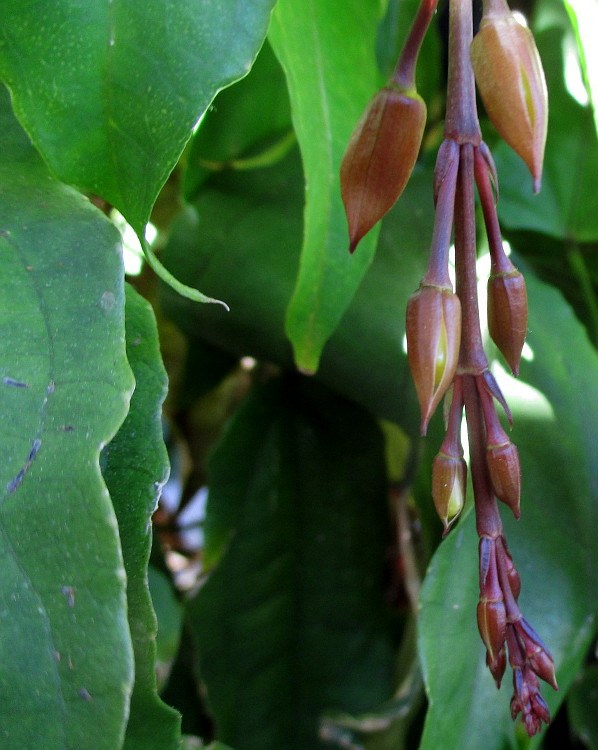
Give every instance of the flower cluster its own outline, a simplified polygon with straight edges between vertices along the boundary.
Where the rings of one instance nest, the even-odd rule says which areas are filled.
[[[487,309],[488,331],[513,373],[517,375],[527,327],[527,298],[524,278],[504,252],[496,208],[499,181],[490,151],[482,140],[475,100],[476,82],[488,115],[499,133],[530,168],[535,193],[540,189],[547,120],[547,93],[540,59],[531,33],[517,22],[504,0],[485,0],[480,30],[473,39],[471,0],[449,0],[449,68],[444,140],[438,152],[434,178],[435,217],[428,268],[418,290],[408,300],[406,319],[408,358],[421,409],[422,436],[436,408],[445,397],[446,434],[433,464],[432,491],[434,503],[447,533],[460,514],[465,500],[467,470],[461,439],[461,420],[466,415],[479,547],[480,593],[477,615],[479,631],[486,648],[486,664],[499,687],[508,662],[512,670],[514,692],[510,707],[514,719],[519,713],[530,737],[551,719],[540,691],[538,677],[557,689],[552,656],[518,609],[520,580],[504,538],[498,503],[503,502],[518,519],[520,512],[521,472],[517,448],[510,440],[496,411],[499,404],[511,423],[510,410],[489,368],[482,341],[477,294],[475,192],[477,187],[491,255]],[[415,87],[415,68],[422,40],[434,14],[437,0],[423,0],[390,83],[373,98],[349,143],[341,169],[342,194],[348,219],[351,253],[359,241],[396,201],[408,181],[419,152],[427,110]],[[449,248],[454,237],[456,289],[449,276]]]

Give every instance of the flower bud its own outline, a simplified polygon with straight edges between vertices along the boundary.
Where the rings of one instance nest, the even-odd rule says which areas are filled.
[[[353,132],[342,161],[340,174],[342,198],[349,225],[350,251],[354,250],[359,241],[383,216],[395,203],[408,181],[418,156],[426,120],[426,107],[422,98],[413,90],[406,90],[396,87],[386,86],[374,96]]]
[[[521,353],[527,330],[527,298],[525,282],[522,275],[517,269],[504,274],[491,275],[488,281],[487,314],[490,335],[510,366],[513,373],[518,376]]]
[[[422,416],[421,433],[425,434],[429,420],[438,404],[452,383],[457,368],[461,334],[461,306],[458,297],[450,290],[429,286],[422,286],[410,298],[407,305],[406,330],[409,365],[416,388]]]
[[[502,600],[496,601],[489,601],[481,598],[477,606],[477,619],[479,631],[488,653],[486,662],[495,663],[499,655],[504,646],[506,635],[506,611],[505,606]]]
[[[460,457],[453,457],[441,452],[434,458],[432,472],[432,496],[438,514],[444,526],[446,534],[461,512],[465,502],[467,469],[465,461]]]
[[[486,664],[490,671],[495,681],[498,690],[499,689],[506,667],[506,651],[503,646],[493,660],[487,650],[486,655]]]
[[[520,517],[520,493],[521,477],[519,457],[516,446],[512,442],[508,441],[500,445],[488,445],[486,455],[488,468],[493,489],[496,497],[510,507],[516,518]]]
[[[501,136],[526,163],[532,175],[535,193],[540,189],[543,159],[547,128],[547,111],[548,107],[546,83],[540,58],[531,32],[519,23],[505,5],[504,11],[500,10],[484,16],[471,46],[471,59],[477,85],[488,115]]]

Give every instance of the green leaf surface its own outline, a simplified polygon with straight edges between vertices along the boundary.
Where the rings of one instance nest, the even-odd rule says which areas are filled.
[[[127,581],[128,618],[132,636],[135,660],[135,680],[123,750],[176,750],[180,743],[180,720],[178,714],[163,703],[157,695],[155,667],[157,624],[148,587],[147,569],[151,546],[151,516],[155,510],[161,489],[168,476],[168,456],[162,437],[161,406],[166,393],[166,376],[161,358],[155,321],[150,305],[131,288],[127,287],[126,312],[127,355],[135,377],[136,384],[128,416],[113,441],[107,446],[102,456],[103,474],[112,498],[119,526]]]
[[[593,109],[595,127],[598,135],[598,57],[596,53],[596,46],[592,31],[598,28],[598,4],[589,0],[564,0],[564,5],[567,11],[574,30],[583,77]]]
[[[213,457],[210,468],[210,490],[206,521],[205,563],[209,567],[217,565],[189,608],[190,623],[199,647],[199,668],[216,721],[217,738],[240,750],[279,748],[309,750],[322,747],[317,738],[318,722],[325,709],[359,712],[372,708],[391,694],[393,669],[392,648],[382,592],[384,561],[388,533],[383,442],[375,421],[361,409],[314,383],[297,377],[284,377],[258,389],[238,412]]]
[[[530,310],[528,343],[534,358],[522,361],[521,383],[505,375],[499,380],[515,416],[512,438],[519,448],[523,480],[522,517],[518,523],[503,512],[506,536],[522,581],[521,607],[524,614],[544,640],[555,658],[559,693],[544,684],[543,693],[554,715],[572,682],[595,635],[598,596],[596,576],[598,507],[595,490],[598,485],[598,467],[593,450],[598,441],[598,358],[582,328],[556,291],[537,281],[528,270],[527,278]],[[510,679],[508,671],[499,693],[484,663],[484,649],[478,636],[475,613],[478,598],[477,541],[472,512],[439,548],[428,571],[421,595],[420,651],[430,702],[421,749],[482,747],[486,750],[538,747],[541,735],[528,742],[513,726],[509,715]]]
[[[184,193],[188,201],[195,199],[202,185],[212,172],[224,169],[244,169],[253,168],[276,155],[276,146],[294,142],[294,136],[289,140],[292,129],[290,106],[284,74],[268,42],[263,46],[249,74],[235,85],[220,92],[206,113],[191,145],[186,162]]]
[[[0,12],[0,76],[10,88],[19,119],[55,174],[62,180],[99,195],[117,208],[141,236],[158,193],[177,161],[198,120],[218,90],[246,74],[265,36],[274,0],[203,0],[125,0],[119,1],[55,0],[49,3],[18,0],[6,0]]]
[[[134,381],[125,355],[123,270],[119,235],[112,224],[75,191],[52,180],[13,117],[5,89],[0,92],[0,265],[0,412],[3,416],[0,431],[0,561],[0,746],[9,750],[66,750],[114,750],[122,744],[133,681],[133,658],[127,616],[125,577],[115,515],[99,467],[100,449],[113,437],[126,415]]]
[[[531,178],[523,162],[503,142],[498,146],[495,154],[499,177],[500,195],[498,206],[501,222],[507,229],[532,230],[553,237],[570,241],[587,242],[598,240],[598,214],[595,197],[598,192],[598,140],[590,108],[582,106],[573,99],[565,87],[563,76],[564,64],[562,46],[563,32],[562,28],[548,28],[536,36],[546,75],[549,94],[549,122],[541,194],[533,196],[531,188]],[[522,190],[522,185],[528,185],[530,190]]]
[[[299,3],[294,0],[279,0],[273,14],[269,38],[286,74],[291,101],[293,120],[302,155],[306,182],[306,198],[303,245],[299,273],[287,314],[286,329],[293,346],[297,365],[302,371],[315,372],[325,343],[337,327],[373,257],[378,229],[373,230],[360,244],[354,255],[350,256],[347,224],[340,194],[339,170],[343,154],[355,125],[380,83],[375,54],[376,32],[381,13],[381,0],[309,0]]]
[[[249,355],[291,368],[293,355],[284,333],[285,310],[291,295],[299,261],[302,202],[302,173],[296,149],[274,167],[250,172],[226,172],[213,177],[194,205],[176,223],[161,257],[172,272],[184,281],[228,300],[232,311],[225,315],[217,308],[198,308],[164,288],[163,300],[165,310],[192,342],[200,340],[239,356]],[[317,377],[335,389],[366,406],[372,412],[406,426],[412,434],[418,433],[418,408],[403,346],[405,309],[408,296],[415,291],[424,272],[433,216],[432,170],[417,167],[402,197],[383,222],[376,256],[341,323],[326,348]]]
[[[567,712],[573,734],[580,739],[589,750],[595,750],[598,746],[598,665],[592,663],[577,677],[570,690],[567,701]]]
[[[182,606],[175,594],[172,584],[164,573],[151,564],[148,569],[148,579],[150,594],[158,625],[156,637],[156,676],[159,689],[165,685],[178,652],[180,643],[183,623],[183,611]]]

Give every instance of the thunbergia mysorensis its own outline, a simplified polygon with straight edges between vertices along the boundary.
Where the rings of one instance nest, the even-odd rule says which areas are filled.
[[[465,412],[479,547],[479,579],[478,628],[486,649],[486,663],[498,687],[509,662],[513,677],[512,717],[521,714],[527,733],[532,737],[551,716],[541,695],[538,677],[557,689],[553,659],[518,607],[520,580],[504,537],[498,502],[504,503],[519,518],[521,475],[518,451],[501,425],[495,404],[499,404],[511,422],[510,410],[492,374],[483,347],[477,294],[475,196],[476,185],[483,213],[491,259],[487,311],[489,332],[513,373],[517,375],[527,327],[527,298],[524,279],[504,252],[495,203],[499,183],[492,156],[482,140],[475,99],[476,81],[487,112],[498,132],[529,166],[535,193],[540,189],[547,118],[547,93],[540,59],[531,32],[519,24],[503,0],[485,0],[479,32],[472,38],[472,0],[449,0],[449,67],[444,140],[438,152],[434,180],[435,217],[428,268],[419,288],[408,301],[406,326],[408,357],[421,409],[422,436],[439,402],[446,397],[446,435],[433,464],[432,491],[434,503],[447,533],[463,509],[467,472],[459,429]],[[399,197],[411,174],[421,143],[427,109],[415,89],[415,70],[421,44],[436,8],[437,0],[422,1],[390,83],[374,97],[351,138],[341,169],[342,194],[348,219],[351,251]],[[449,250],[454,237],[456,289],[449,276]]]

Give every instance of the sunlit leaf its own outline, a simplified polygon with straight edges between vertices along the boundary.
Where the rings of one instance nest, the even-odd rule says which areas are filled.
[[[295,129],[301,150],[306,180],[306,202],[302,252],[299,273],[287,314],[286,329],[293,346],[297,366],[304,371],[316,372],[324,345],[334,331],[347,308],[373,256],[377,234],[375,229],[361,242],[353,257],[348,252],[349,243],[347,225],[340,194],[339,172],[341,160],[351,134],[363,110],[380,83],[375,54],[375,36],[381,9],[379,0],[307,0],[298,4],[295,0],[279,0],[273,15],[269,38],[287,76]]]
[[[10,87],[17,115],[55,174],[63,180],[100,196],[118,208],[141,236],[158,192],[177,161],[198,120],[218,90],[246,74],[265,36],[274,0],[215,0],[199,3],[195,0],[139,0],[83,2],[79,0],[56,0],[46,3],[18,0],[6,0],[0,12],[0,76]]]

